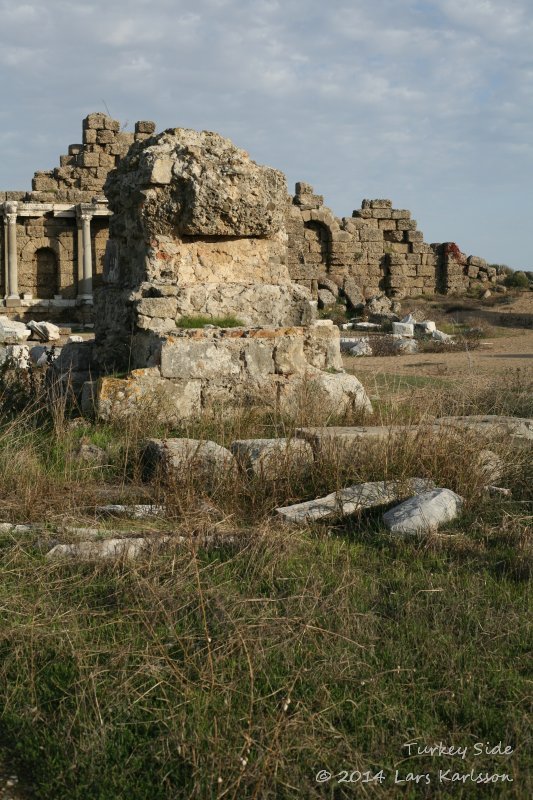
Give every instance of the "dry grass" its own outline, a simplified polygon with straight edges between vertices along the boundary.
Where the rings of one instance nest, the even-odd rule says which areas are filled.
[[[513,487],[513,498],[487,498],[477,460],[484,443],[470,433],[434,435],[429,426],[432,417],[468,413],[531,414],[531,388],[525,380],[487,388],[405,383],[401,388],[381,379],[370,390],[377,398],[374,424],[423,423],[419,438],[394,438],[373,447],[323,454],[308,474],[299,476],[291,462],[281,463],[276,481],[265,481],[242,472],[217,475],[210,485],[190,471],[174,481],[160,477],[148,485],[142,482],[141,448],[144,437],[173,434],[228,444],[236,438],[293,436],[297,427],[335,421],[303,395],[292,417],[252,407],[232,416],[222,410],[171,431],[142,416],[114,426],[69,420],[66,410],[54,406],[52,417],[39,402],[0,426],[0,518],[45,525],[25,534],[1,533],[0,642],[0,746],[41,800],[175,800],[179,798],[349,798],[359,789],[365,796],[394,797],[394,770],[436,773],[439,766],[511,773],[515,782],[504,787],[505,797],[530,797],[527,768],[528,725],[526,695],[528,581],[531,563],[531,454],[501,439],[490,443],[504,464],[502,483]],[[297,530],[279,526],[272,513],[274,506],[313,497],[359,481],[426,476],[466,496],[465,516],[439,534],[415,541],[394,540],[383,531],[379,513],[368,513],[336,523]],[[138,561],[53,563],[42,556],[53,541],[70,541],[64,524],[95,524],[95,505],[121,500],[165,503],[167,517],[149,522],[97,522],[108,534],[174,532],[189,535],[189,543],[151,549]],[[508,760],[487,757],[436,765],[430,758],[407,759],[403,745],[414,738],[427,742],[506,742],[516,751]],[[388,776],[382,785],[316,784],[318,770],[380,770]],[[107,449],[108,463],[102,467],[80,462],[75,453],[82,438]],[[428,797],[448,797],[449,787],[433,782]],[[206,534],[219,536],[214,547],[199,546]],[[471,798],[472,787],[458,787],[453,796]],[[406,787],[404,797],[424,796]]]

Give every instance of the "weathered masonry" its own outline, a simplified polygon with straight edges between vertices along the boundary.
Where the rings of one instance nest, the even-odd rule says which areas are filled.
[[[119,122],[104,114],[94,113],[84,118],[82,144],[71,145],[54,170],[34,173],[31,192],[0,192],[0,299],[0,312],[21,317],[77,316],[87,320],[92,314],[93,290],[101,284],[111,214],[103,188],[107,178],[135,144],[150,139],[155,133],[154,122],[137,121],[134,132],[121,131]],[[335,285],[351,303],[380,292],[399,298],[411,295],[464,292],[477,282],[496,282],[496,271],[482,259],[464,255],[454,243],[427,244],[408,210],[393,209],[391,200],[364,200],[351,217],[337,218],[307,183],[297,183],[295,197],[276,195],[276,214],[284,217],[284,239],[278,243],[277,263],[288,265],[288,280],[310,290],[312,298],[317,299],[319,289]],[[222,286],[229,254],[204,242],[204,250],[214,250],[197,258],[208,258],[213,275],[211,282]],[[251,273],[261,257],[254,251],[245,256],[250,274],[243,284],[255,284]],[[190,309],[208,314],[209,297],[202,306],[196,297]],[[261,248],[260,236],[253,247]],[[278,283],[278,277],[272,277],[271,285]]]
[[[424,294],[464,292],[476,282],[496,282],[496,269],[489,266],[483,259],[464,255],[454,243],[427,244],[408,210],[394,209],[389,199],[363,200],[360,209],[354,210],[351,217],[338,218],[325,206],[322,196],[314,194],[313,187],[305,183],[297,183],[295,195],[290,204],[287,224],[288,236],[288,265],[293,281],[308,287],[315,297],[319,288],[328,288],[328,281],[333,281],[350,299],[360,293],[366,298],[382,291],[390,296],[399,298]]]
[[[60,157],[60,166],[47,172],[35,172],[31,192],[15,191],[0,192],[0,215],[3,223],[0,227],[0,295],[7,313],[18,316],[51,317],[66,313],[71,317],[81,313],[86,318],[92,304],[93,290],[101,281],[109,224],[109,213],[103,188],[107,175],[134,142],[143,140],[155,131],[153,122],[137,122],[134,133],[122,132],[118,122],[103,114],[90,114],[83,122],[83,143],[70,145],[67,154]]]

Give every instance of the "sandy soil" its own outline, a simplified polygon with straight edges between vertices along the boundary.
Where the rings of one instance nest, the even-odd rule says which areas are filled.
[[[415,355],[404,355],[380,357],[364,357],[359,358],[347,357],[343,359],[345,368],[356,374],[368,372],[373,373],[388,373],[445,377],[468,380],[473,377],[479,378],[484,377],[489,378],[494,375],[518,370],[527,371],[533,375],[533,330],[525,332],[510,332],[509,336],[500,336],[493,339],[483,340],[479,348],[473,351],[448,353],[423,353]]]
[[[390,373],[402,375],[418,375],[456,379],[460,381],[478,380],[489,380],[493,377],[507,373],[511,376],[518,370],[533,377],[533,292],[520,294],[507,305],[491,307],[472,301],[458,301],[456,305],[457,311],[448,312],[446,306],[453,308],[453,302],[447,300],[445,304],[439,305],[423,302],[410,304],[424,310],[426,318],[436,320],[438,324],[444,320],[450,322],[459,317],[472,323],[479,320],[494,328],[495,336],[487,336],[476,350],[447,353],[426,353],[380,357],[343,358],[345,368],[356,375],[368,373]]]

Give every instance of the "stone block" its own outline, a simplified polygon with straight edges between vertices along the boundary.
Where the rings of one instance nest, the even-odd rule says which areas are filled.
[[[52,323],[43,321],[30,321],[27,326],[38,339],[39,340],[44,342],[59,341],[61,335],[60,332],[60,328],[56,325]]]
[[[135,133],[150,134],[150,135],[154,133],[156,129],[156,126],[154,122],[145,120],[146,121],[139,121],[135,123]]]
[[[163,345],[161,351],[161,375],[165,378],[170,378],[184,380],[198,379],[204,381],[235,377],[240,375],[241,367],[238,350],[225,343],[210,339],[202,340],[175,339],[169,338]]]
[[[176,298],[170,297],[151,297],[141,299],[137,302],[136,306],[138,314],[149,317],[166,318],[175,319],[177,314],[177,302]]]
[[[414,337],[414,326],[412,323],[392,322],[392,328],[393,334],[399,335],[405,337]]]
[[[99,166],[108,169],[106,170],[113,169],[115,166],[116,160],[115,156],[108,153],[99,153]]]
[[[84,130],[83,135],[84,144],[95,144],[97,140],[97,133],[96,129],[91,129]]]
[[[276,513],[290,523],[301,524],[309,523],[320,520],[328,520],[346,516],[360,512],[366,509],[384,506],[411,493],[417,493],[427,490],[428,482],[418,478],[414,478],[405,482],[395,481],[386,481],[370,482],[354,485],[320,498],[289,506],[276,508]]]
[[[462,498],[449,489],[439,488],[417,495],[392,509],[383,515],[383,521],[387,528],[394,534],[411,535],[431,532],[437,530],[440,526],[457,518],[461,512],[464,502]]]
[[[314,462],[312,447],[302,439],[289,439],[281,438],[277,439],[238,440],[233,442],[230,449],[239,465],[249,473],[259,478],[268,480],[285,479],[288,473],[295,474],[301,477],[308,473]]]
[[[469,256],[467,260],[468,266],[474,266],[480,268],[485,268],[488,266],[487,262],[483,259],[479,257],[475,256]]]
[[[103,130],[98,130],[97,133],[96,140],[97,144],[104,145],[110,144],[114,142],[115,138],[115,133],[111,130],[105,129]]]
[[[274,351],[274,361],[276,373],[282,375],[289,375],[303,373],[307,367],[307,363],[304,352],[304,341],[302,336],[284,336],[278,343]]]
[[[167,480],[189,481],[191,477],[211,487],[235,468],[235,460],[231,452],[224,447],[212,441],[187,438],[170,438],[168,439],[149,439],[144,442],[141,454],[142,471],[144,479],[148,479],[158,474],[162,474]]]
[[[108,116],[104,120],[104,125],[105,129],[115,132],[115,133],[120,131],[120,122]]]
[[[243,358],[246,375],[253,381],[260,382],[264,380],[266,376],[274,374],[275,370],[275,366],[273,356],[273,347],[267,343],[253,339],[248,339],[243,342]]]
[[[336,297],[333,293],[326,289],[318,289],[318,307],[322,309],[328,308],[334,306],[337,301]]]
[[[82,165],[85,167],[99,167],[99,153],[84,152],[81,157]]]
[[[31,333],[24,323],[13,320],[6,317],[0,316],[0,344],[20,344],[26,342]]]
[[[106,114],[98,112],[88,115],[83,121],[83,130],[92,129],[105,129],[105,120],[107,116]]]

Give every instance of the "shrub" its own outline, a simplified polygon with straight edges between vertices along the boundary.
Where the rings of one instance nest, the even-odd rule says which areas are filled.
[[[523,271],[517,271],[508,274],[504,282],[507,287],[521,289],[529,289],[529,281],[526,275]]]

